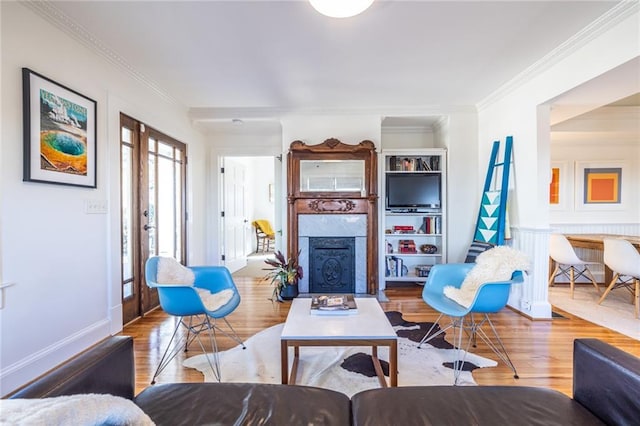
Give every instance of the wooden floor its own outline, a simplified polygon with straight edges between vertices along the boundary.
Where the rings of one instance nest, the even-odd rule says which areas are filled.
[[[583,320],[562,311],[556,311],[566,318],[540,321],[532,321],[509,309],[505,309],[492,317],[495,325],[518,371],[520,379],[514,379],[510,369],[501,362],[494,368],[486,368],[475,370],[472,375],[479,385],[500,385],[535,386],[555,389],[568,395],[572,393],[572,345],[575,338],[598,338],[640,357],[640,342]],[[136,364],[136,393],[148,386],[154,371],[174,329],[175,319],[166,315],[161,309],[157,309],[143,318],[128,324],[121,334],[134,336]],[[283,322],[286,318],[290,303],[272,303],[269,299],[272,289],[268,284],[260,283],[256,278],[234,278],[242,297],[241,305],[228,319],[243,340],[265,328]],[[416,286],[402,289],[389,289],[386,293],[390,301],[380,303],[385,311],[401,311],[407,321],[434,321],[438,315],[421,300],[421,288]],[[180,354],[157,379],[157,383],[182,382],[202,382],[202,374],[195,370],[181,367],[182,361],[185,357],[200,354],[198,347],[195,343],[189,352]],[[475,354],[498,360],[489,348],[479,341],[478,347],[472,350]],[[235,342],[223,336],[218,339],[221,351],[235,346]]]

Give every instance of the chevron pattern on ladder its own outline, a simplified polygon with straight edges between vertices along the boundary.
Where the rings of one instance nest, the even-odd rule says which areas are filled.
[[[498,245],[498,238],[499,210],[501,199],[501,191],[486,191],[483,195],[480,209],[480,213],[474,238],[475,241],[486,242],[494,245]]]

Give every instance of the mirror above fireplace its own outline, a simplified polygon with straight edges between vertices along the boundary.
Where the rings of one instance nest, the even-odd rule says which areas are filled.
[[[300,160],[300,192],[363,192],[365,189],[365,160]]]

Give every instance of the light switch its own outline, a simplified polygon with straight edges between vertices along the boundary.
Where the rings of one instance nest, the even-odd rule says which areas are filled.
[[[85,214],[107,214],[108,211],[107,200],[85,200]]]

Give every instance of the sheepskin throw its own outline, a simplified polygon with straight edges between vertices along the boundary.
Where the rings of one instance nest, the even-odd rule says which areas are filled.
[[[507,246],[497,246],[478,255],[476,259],[476,265],[469,271],[459,289],[453,286],[445,286],[444,291],[445,296],[453,300],[464,307],[469,308],[473,302],[476,293],[480,285],[487,282],[496,282],[509,280],[514,272],[518,270],[525,270],[529,268],[529,262],[528,258],[524,253]]]
[[[230,289],[225,289],[221,291],[216,293],[212,293],[208,290],[203,288],[195,288],[202,301],[202,302],[206,309],[210,311],[214,311],[220,308],[229,302],[235,293]]]
[[[192,285],[195,280],[195,276],[192,270],[182,265],[176,260],[170,257],[160,257],[158,261],[157,274],[156,280],[160,284]]]
[[[0,424],[23,426],[37,426],[56,425],[65,426],[88,425],[125,425],[148,426],[154,425],[153,421],[137,406],[131,400],[107,394],[77,394],[73,395],[38,399],[14,399],[0,400]]]

